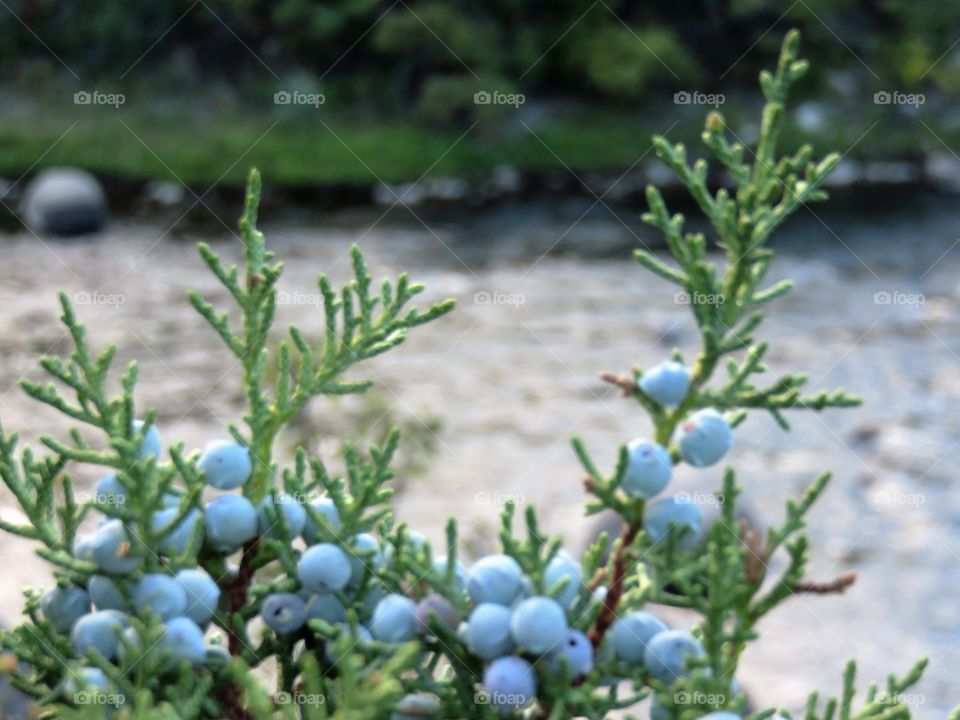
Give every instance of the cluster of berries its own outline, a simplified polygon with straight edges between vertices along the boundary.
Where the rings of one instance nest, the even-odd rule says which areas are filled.
[[[585,633],[573,627],[591,604],[603,601],[605,588],[588,593],[582,580],[580,564],[562,549],[545,566],[542,585],[548,592],[538,594],[530,577],[525,575],[515,559],[504,554],[481,557],[467,573],[457,567],[458,588],[465,593],[472,608],[464,623],[448,599],[438,594],[429,595],[417,604],[399,596],[388,596],[376,608],[372,633],[376,638],[411,639],[419,632],[428,632],[424,617],[434,612],[451,629],[456,627],[459,637],[471,654],[484,663],[482,701],[509,716],[535,702],[538,690],[538,670],[577,681],[595,669],[594,645]],[[632,611],[617,619],[607,632],[596,658],[604,673],[598,684],[610,684],[618,681],[608,673],[620,665],[632,671],[642,668],[649,676],[669,685],[689,672],[690,659],[703,657],[703,646],[689,632],[669,629],[658,619],[646,611]],[[417,708],[429,706],[431,697],[420,695],[406,697],[404,703]],[[394,720],[424,717],[412,711],[395,713]],[[653,711],[655,720],[664,710],[655,703]],[[446,562],[440,559],[435,569],[444,571]],[[708,716],[713,720],[728,720],[728,715]]]
[[[472,653],[487,664],[482,678],[487,701],[499,710],[511,713],[532,703],[537,693],[537,677],[534,666],[541,662],[551,672],[566,672],[573,680],[587,675],[594,667],[594,648],[588,636],[570,626],[584,614],[584,605],[578,601],[583,585],[579,563],[562,550],[546,565],[542,585],[551,594],[535,594],[532,583],[515,560],[503,554],[481,558],[467,575],[458,569],[473,608],[458,632]],[[623,615],[612,624],[599,650],[597,661],[620,663],[633,668],[642,667],[650,677],[669,685],[688,671],[690,658],[703,657],[703,646],[688,632],[669,629],[652,614],[637,610]],[[730,426],[719,412],[707,408],[693,414],[679,425],[673,441],[680,458],[698,468],[719,462],[733,444]],[[673,468],[670,450],[649,440],[639,439],[628,444],[628,464],[620,485],[628,495],[648,499],[663,491],[669,482]],[[644,513],[644,531],[654,544],[675,532],[680,547],[690,548],[700,535],[700,510],[680,496],[651,501]],[[668,361],[646,373],[640,388],[655,401],[674,407],[686,397],[690,375],[682,364]],[[739,716],[721,712],[708,715],[709,720],[730,720]],[[602,601],[604,587],[586,598],[586,603]],[[666,711],[655,703],[652,712],[655,719]],[[413,637],[413,622],[407,621],[409,636]],[[412,603],[407,613],[415,612]]]
[[[182,661],[197,664],[209,661],[224,662],[229,655],[219,644],[205,642],[205,633],[220,605],[221,591],[216,581],[201,569],[144,572],[145,558],[134,550],[130,528],[123,520],[104,516],[92,533],[76,536],[73,547],[74,558],[95,564],[99,572],[90,576],[85,586],[69,584],[58,585],[41,596],[39,606],[44,618],[56,632],[69,635],[77,656],[84,659],[92,649],[108,661],[122,660],[128,652],[157,654],[168,667]],[[258,525],[268,522],[265,512],[254,509],[248,500],[238,495],[222,495],[207,504],[204,512],[194,508],[181,512],[182,495],[173,491],[162,499],[163,507],[152,514],[150,526],[155,536],[163,539],[152,550],[159,557],[174,558],[185,554],[194,535],[201,534],[212,547],[235,549],[258,534]],[[209,442],[198,463],[209,485],[220,490],[237,489],[249,478],[252,469],[249,453],[242,445],[229,441]],[[123,506],[130,490],[116,474],[102,477],[95,490],[98,503]],[[143,617],[150,612],[164,622],[161,639],[146,649],[130,617]],[[99,667],[79,666],[69,685],[107,692],[108,680]],[[140,447],[140,458],[160,458],[163,448],[158,430],[151,426],[144,435]],[[142,432],[142,421],[135,422],[135,432]]]
[[[710,407],[693,413],[678,424],[672,440],[677,457],[691,466],[699,468],[711,466],[723,458],[732,445],[733,437],[730,425],[721,413]],[[648,500],[661,492],[669,485],[674,463],[670,450],[647,438],[637,438],[627,444],[628,462],[619,486],[628,496]],[[645,505],[643,529],[653,543],[665,540],[672,526],[679,532],[678,547],[689,550],[697,541],[701,530],[701,514],[698,506],[682,496],[660,498]],[[645,372],[640,380],[639,387],[647,396],[666,407],[675,408],[686,398],[689,390],[689,371],[683,364],[675,361],[666,361]]]
[[[245,446],[229,440],[209,442],[197,462],[207,486],[221,492],[199,509],[181,510],[182,496],[172,492],[150,519],[160,556],[180,557],[199,534],[204,547],[220,555],[231,555],[256,538],[275,538],[280,517],[290,539],[302,537],[305,545],[296,562],[296,588],[266,595],[259,609],[263,623],[279,637],[299,634],[311,619],[321,620],[350,638],[353,645],[406,642],[431,633],[431,616],[438,618],[484,666],[483,685],[488,702],[499,711],[512,713],[532,703],[538,694],[535,664],[577,680],[592,672],[595,650],[589,638],[574,626],[591,605],[602,601],[603,589],[586,593],[579,562],[563,550],[554,555],[544,569],[538,588],[515,559],[507,555],[484,556],[468,571],[458,562],[449,574],[445,557],[432,562],[434,574],[455,579],[445,594],[435,590],[416,601],[400,593],[388,593],[377,579],[379,572],[392,564],[393,547],[364,532],[337,542],[325,541],[313,518],[325,520],[335,536],[341,525],[336,505],[326,496],[307,500],[315,512],[307,512],[302,502],[284,493],[271,494],[258,507],[237,491],[252,475],[251,457]],[[69,635],[79,658],[93,649],[109,661],[122,660],[126,652],[144,650],[130,617],[152,613],[163,622],[163,635],[147,652],[160,653],[167,664],[221,662],[228,656],[221,644],[206,641],[206,631],[221,605],[221,587],[202,569],[144,572],[144,558],[133,551],[128,527],[121,519],[104,517],[93,533],[76,538],[73,555],[100,568],[85,585],[60,585],[41,596],[40,610],[56,631]],[[669,629],[651,614],[635,610],[616,619],[601,645],[597,659],[644,667],[650,676],[668,684],[684,673],[689,658],[703,655],[701,645],[688,633]],[[697,468],[712,465],[726,453],[732,442],[731,429],[720,413],[705,408],[679,424],[672,443],[678,457]],[[640,438],[628,444],[628,463],[620,485],[629,496],[648,499],[663,491],[674,469],[670,450],[652,441]],[[647,504],[643,530],[654,543],[677,531],[680,547],[690,547],[699,534],[701,521],[697,505],[672,496]],[[690,374],[682,364],[670,361],[651,369],[640,379],[643,392],[665,406],[677,406],[687,395]],[[100,502],[122,503],[128,490],[117,475],[106,475],[96,487]],[[73,680],[106,692],[108,680],[97,667],[79,667]],[[159,458],[163,447],[157,429],[151,426],[142,439],[141,456]],[[424,695],[406,697],[395,715],[402,720],[406,704],[420,708],[436,699]],[[329,642],[324,652],[328,662],[336,664],[338,643]],[[414,549],[426,544],[418,533],[407,533]],[[347,621],[352,608],[358,621]]]

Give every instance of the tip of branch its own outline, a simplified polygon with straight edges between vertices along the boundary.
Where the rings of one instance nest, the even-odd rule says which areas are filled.
[[[830,581],[825,582],[815,581],[803,581],[797,582],[794,586],[794,591],[798,593],[827,594],[842,594],[848,588],[854,584],[858,575],[854,572],[848,572]]]
[[[617,374],[605,371],[599,373],[599,377],[604,381],[617,386],[621,389],[625,397],[633,395],[636,391],[636,385],[632,377],[625,374]]]

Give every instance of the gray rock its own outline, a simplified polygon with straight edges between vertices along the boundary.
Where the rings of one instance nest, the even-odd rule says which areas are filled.
[[[960,191],[960,160],[950,154],[937,152],[929,155],[925,161],[924,170],[928,179],[941,186],[955,192]]]
[[[177,183],[167,182],[157,182],[149,182],[144,189],[144,195],[146,200],[151,203],[166,207],[176,206],[183,202],[186,192],[185,187]]]
[[[523,178],[516,168],[510,165],[504,164],[495,167],[491,177],[491,183],[494,191],[500,194],[511,194],[517,192],[522,188],[523,182]]]
[[[673,171],[662,162],[658,160],[652,160],[643,164],[643,172],[648,182],[661,188],[677,188],[680,184]]]
[[[414,206],[419,204],[428,196],[424,189],[416,183],[390,185],[381,183],[373,189],[373,199],[376,204],[389,206],[398,205]]]
[[[825,179],[823,184],[827,187],[838,188],[848,187],[862,180],[864,173],[861,163],[850,159],[844,159],[839,164],[835,170]]]
[[[434,695],[420,694],[408,694],[399,702],[394,713],[390,716],[392,720],[414,720],[421,718],[437,717],[442,708],[440,701]]]
[[[805,102],[795,108],[794,113],[794,117],[797,124],[804,132],[815,133],[820,132],[826,127],[828,118],[826,111],[822,103],[814,102]]]
[[[899,184],[913,182],[919,179],[917,169],[909,162],[887,162],[877,161],[867,163],[865,169],[865,179],[872,183],[884,183]]]
[[[16,183],[6,178],[0,178],[0,200],[5,201],[10,201],[15,199],[16,193]]]
[[[465,180],[458,178],[438,178],[428,181],[428,192],[430,197],[434,199],[449,201],[461,200],[467,197],[470,190],[470,186]]]
[[[95,177],[85,171],[74,168],[50,168],[39,173],[28,185],[22,201],[22,211],[25,221],[35,232],[56,235],[76,235],[97,232],[103,228],[107,220],[107,206],[103,189]]]

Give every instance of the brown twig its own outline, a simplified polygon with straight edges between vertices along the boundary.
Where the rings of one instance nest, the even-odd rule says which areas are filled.
[[[797,593],[829,594],[842,593],[856,581],[857,576],[855,572],[848,572],[830,581],[823,582],[819,581],[806,580],[795,583],[793,590]]]
[[[253,561],[259,547],[259,536],[245,543],[237,576],[224,585],[224,589],[228,591],[228,648],[231,655],[238,655],[242,653],[244,646],[243,640],[236,631],[233,624],[234,616],[242,610],[247,601],[248,591],[255,572]]]
[[[599,377],[604,381],[615,385],[621,389],[624,397],[633,396],[636,392],[636,385],[632,377],[625,374],[617,374],[609,372],[600,372]]]
[[[230,680],[218,691],[219,708],[223,715],[228,720],[251,720],[252,716],[244,706],[239,688]]]
[[[244,544],[238,575],[222,583],[222,589],[228,593],[227,628],[228,648],[231,655],[239,655],[243,652],[244,642],[234,627],[233,620],[246,604],[249,590],[255,571],[253,562],[259,547],[259,536]],[[228,681],[217,693],[220,709],[227,720],[251,720],[252,716],[244,706],[240,690],[234,682]]]
[[[745,558],[745,567],[747,579],[754,584],[761,581],[765,574],[770,556],[770,552],[764,540],[763,534],[757,529],[751,529],[745,521],[740,521],[740,533],[741,541],[746,545],[748,552]]]
[[[625,523],[621,534],[620,543],[614,561],[613,578],[597,618],[589,633],[589,637],[594,648],[599,648],[605,634],[616,618],[616,611],[623,592],[623,587],[628,569],[629,549],[637,535],[640,526]]]

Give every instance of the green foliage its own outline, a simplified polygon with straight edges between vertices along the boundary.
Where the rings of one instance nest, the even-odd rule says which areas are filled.
[[[325,337],[320,345],[313,348],[299,329],[290,327],[290,340],[281,342],[277,350],[278,368],[273,391],[264,389],[264,374],[267,367],[269,334],[276,308],[276,288],[283,266],[271,263],[273,254],[267,251],[262,233],[255,228],[260,194],[259,174],[251,176],[241,227],[244,243],[244,277],[236,266],[225,268],[216,254],[205,244],[200,244],[200,255],[236,301],[243,314],[242,331],[232,331],[228,313],[219,313],[196,292],[188,295],[194,307],[208,321],[242,365],[250,413],[245,419],[249,430],[246,436],[235,428],[230,428],[235,437],[252,449],[257,461],[246,494],[257,503],[266,495],[273,472],[272,449],[278,432],[304,409],[307,403],[317,395],[340,395],[367,391],[371,381],[348,381],[340,378],[353,364],[380,355],[404,341],[407,329],[433,320],[452,309],[452,301],[436,305],[425,312],[404,309],[408,302],[423,290],[423,285],[413,284],[402,274],[395,284],[385,281],[376,292],[358,247],[350,252],[356,279],[338,290],[322,274],[317,282],[324,301]],[[293,347],[297,350],[296,360],[290,360]]]
[[[204,673],[184,667],[172,683],[165,655],[130,648],[118,666],[93,651],[83,658],[39,611],[38,594],[28,591],[27,613],[32,621],[0,636],[0,643],[25,663],[28,674],[14,677],[15,685],[69,717],[91,717],[91,708],[72,708],[71,678],[84,660],[103,670],[132,717],[221,717],[239,702],[255,717],[272,717],[274,698],[265,695],[249,671],[271,656],[281,657],[281,692],[293,690],[293,641],[273,638],[257,643],[247,631],[266,594],[289,588],[296,562],[286,522],[274,511],[279,538],[265,536],[245,546],[238,569],[230,570],[225,557],[202,544],[202,533],[195,533],[183,556],[160,555],[154,550],[193,510],[202,510],[203,475],[181,443],[170,448],[170,462],[141,452],[142,441],[153,427],[155,413],[147,412],[142,428],[135,425],[134,396],[138,368],[134,362],[120,377],[121,393],[109,395],[114,347],[95,355],[66,295],[61,295],[63,320],[75,347],[69,358],[43,357],[40,365],[70,393],[63,393],[56,383],[22,382],[25,392],[102,436],[100,441],[89,441],[79,428],[71,432],[69,444],[49,436],[41,439],[51,454],[39,459],[29,447],[17,454],[17,435],[0,433],[0,476],[16,497],[31,524],[22,526],[3,521],[3,530],[40,542],[39,554],[53,565],[60,584],[85,585],[99,567],[75,552],[78,527],[93,512],[122,521],[131,545],[122,552],[139,558],[138,571],[168,573],[198,564],[219,580],[223,602],[214,620],[235,660],[223,671],[213,658]],[[319,461],[298,450],[295,467],[281,470],[272,457],[277,434],[316,396],[365,392],[371,383],[342,378],[353,364],[380,355],[404,341],[407,330],[441,316],[453,308],[450,300],[421,311],[407,306],[424,289],[403,275],[375,289],[359,249],[351,251],[355,279],[338,289],[323,275],[317,281],[324,300],[322,341],[313,344],[295,326],[276,348],[267,347],[276,307],[276,285],[282,271],[256,227],[260,191],[259,174],[252,173],[240,226],[244,244],[244,269],[225,265],[208,246],[200,245],[201,256],[238,305],[239,325],[194,292],[189,300],[214,329],[242,368],[248,406],[244,429],[232,425],[229,432],[252,451],[253,471],[242,492],[256,503],[281,488],[293,496],[307,499],[323,488],[336,504],[341,522],[338,536],[311,507],[310,518],[336,542],[345,545],[352,536],[391,522],[385,503],[392,493],[381,486],[394,476],[389,466],[400,438],[396,430],[385,437],[383,446],[362,452],[348,444],[344,450],[345,478],[333,474]],[[115,503],[97,495],[81,500],[66,470],[69,462],[100,466],[114,471],[125,491],[125,502]],[[151,613],[132,621],[144,648],[155,646],[164,629]],[[157,529],[151,519],[172,495],[180,511],[168,525]],[[368,577],[345,603],[361,605],[371,583]],[[351,661],[357,683],[371,683],[369,672]],[[112,578],[128,598],[133,586],[127,576]],[[268,383],[264,373],[275,353],[276,370]],[[338,632],[328,626],[317,631],[319,638]],[[312,655],[303,661],[306,669],[317,666]],[[389,660],[382,672],[400,661]]]
[[[801,27],[817,49],[818,69],[803,85],[806,97],[832,93],[835,102],[811,110],[824,126],[812,131],[800,122],[786,123],[789,147],[813,133],[848,152],[850,159],[917,159],[917,149],[942,150],[930,133],[956,148],[960,132],[941,107],[960,86],[960,71],[952,57],[957,11],[954,6],[891,0],[879,4],[809,1],[783,7],[773,0],[715,3],[546,2],[531,0],[489,3],[425,0],[380,5],[372,0],[206,2],[122,3],[105,10],[85,0],[69,4],[12,0],[0,18],[0,56],[11,69],[3,87],[17,102],[6,103],[0,135],[0,172],[20,176],[42,157],[41,165],[75,165],[114,176],[242,185],[243,169],[230,166],[242,154],[281,184],[411,182],[430,169],[437,176],[474,177],[506,161],[522,170],[624,171],[647,151],[647,131],[637,132],[631,99],[645,99],[641,120],[660,130],[679,120],[672,137],[683,137],[689,108],[675,108],[668,99],[679,90],[712,92],[720,80],[733,93],[752,82],[756,65],[776,56],[776,30],[788,23]],[[549,111],[538,118],[537,133],[557,155],[546,153],[539,140],[524,132],[511,135],[516,114],[503,106],[474,106],[470,99],[477,90],[519,92]],[[79,122],[65,135],[62,104],[83,85],[126,94],[122,108],[80,107],[71,117]],[[328,98],[320,113],[269,102],[274,92],[295,89],[305,76]],[[915,109],[874,105],[872,95],[879,91],[926,94],[926,103]],[[493,150],[483,143],[483,132],[510,136]],[[460,128],[474,119],[486,123],[459,142]],[[569,105],[589,113],[588,123],[567,115]],[[568,142],[558,143],[547,135],[561,133]],[[871,142],[858,142],[868,127]],[[451,151],[435,169],[431,163]]]
[[[686,292],[703,345],[693,363],[687,395],[675,408],[664,406],[640,388],[644,370],[607,378],[637,400],[651,418],[656,442],[669,447],[675,463],[681,454],[672,443],[677,426],[697,408],[725,409],[731,425],[737,426],[751,409],[765,409],[786,430],[785,410],[854,406],[861,400],[840,390],[804,395],[805,374],[789,374],[764,387],[754,386],[754,376],[765,372],[766,342],[754,342],[754,333],[764,317],[758,308],[792,290],[789,280],[763,287],[773,253],[763,245],[773,230],[801,204],[827,198],[818,186],[839,160],[835,154],[815,163],[808,145],[783,158],[775,151],[790,87],[807,71],[807,62],[797,59],[798,32],[786,37],[775,73],[762,72],[760,82],[766,99],[759,141],[755,151],[739,143],[718,112],[708,115],[702,141],[737,183],[734,194],[724,188],[714,191],[707,186],[708,164],[703,158],[689,164],[685,146],[654,138],[656,153],[677,175],[711,225],[714,243],[724,251],[725,263],[712,262],[705,234],[684,232],[684,216],[670,214],[659,191],[651,185],[647,192],[650,210],[643,219],[664,234],[672,257],[671,264],[643,249],[634,254],[645,268]],[[603,635],[605,620],[648,602],[693,609],[703,618],[697,632],[706,652],[703,668],[671,688],[652,682],[658,700],[671,719],[686,720],[709,710],[727,708],[742,711],[742,699],[730,698],[729,686],[746,645],[755,638],[757,621],[796,593],[842,591],[853,579],[846,576],[826,584],[804,582],[809,543],[802,531],[807,513],[828,484],[829,473],[816,478],[800,500],[788,502],[785,521],[761,534],[736,522],[736,502],[740,492],[730,468],[715,496],[723,510],[706,537],[705,550],[682,552],[674,535],[666,543],[652,541],[643,530],[645,502],[624,494],[620,488],[628,466],[627,449],[623,446],[613,474],[603,474],[578,438],[573,445],[588,475],[586,487],[595,497],[587,512],[613,508],[625,521],[621,540],[615,545],[605,575],[611,585],[593,633]],[[875,701],[876,691],[868,692],[866,716],[889,705],[897,708],[892,717],[910,716],[899,700],[900,693],[919,679],[924,660],[900,682],[891,680],[889,696]],[[778,579],[767,579],[770,556],[782,548],[789,560]],[[691,708],[689,703],[673,704],[677,688],[695,698],[723,699]],[[849,718],[854,666],[850,664],[841,717]],[[722,358],[727,357],[727,380],[718,388],[709,385]]]
[[[463,72],[466,67],[478,71],[495,62],[488,49],[500,45],[497,28],[482,18],[471,18],[453,4],[433,1],[418,2],[414,7],[403,6],[388,14],[374,31],[372,40],[373,48],[387,57],[396,59],[421,75],[453,68]]]
[[[760,83],[767,101],[763,114],[760,138],[756,151],[746,148],[727,127],[721,114],[714,112],[708,116],[702,140],[728,172],[736,185],[733,195],[724,187],[713,193],[707,187],[708,163],[702,158],[689,165],[684,145],[670,145],[663,137],[654,137],[655,153],[675,172],[715,231],[717,246],[725,251],[726,261],[721,269],[707,261],[707,241],[702,233],[685,233],[683,215],[670,215],[659,191],[651,185],[646,191],[650,209],[643,219],[662,232],[677,265],[668,265],[646,249],[634,251],[638,261],[651,271],[681,288],[689,300],[705,347],[694,367],[692,383],[697,392],[675,411],[667,414],[648,398],[639,397],[662,425],[658,427],[657,440],[666,443],[680,418],[692,408],[706,407],[767,409],[782,425],[787,426],[780,411],[792,407],[822,408],[859,404],[856,399],[839,390],[804,397],[800,392],[807,379],[803,374],[786,375],[762,390],[750,384],[751,376],[765,372],[766,343],[753,344],[753,333],[764,318],[758,308],[790,292],[793,286],[789,280],[762,287],[773,255],[764,245],[773,230],[802,204],[826,199],[826,193],[818,186],[840,160],[836,152],[817,162],[812,161],[813,148],[806,144],[791,155],[777,158],[776,145],[783,122],[785,101],[791,85],[807,72],[807,62],[795,59],[798,34],[789,34],[775,74],[761,73]],[[729,360],[727,366],[729,379],[720,390],[706,390],[706,384],[722,357],[747,348],[743,361]]]
[[[406,483],[424,475],[437,455],[440,435],[444,427],[442,418],[426,409],[417,413],[415,417],[401,411],[389,394],[374,391],[358,396],[357,402],[346,402],[331,398],[336,413],[322,412],[305,412],[292,419],[278,442],[286,454],[293,454],[299,446],[311,454],[319,454],[324,447],[340,447],[361,435],[377,445],[384,444],[396,427],[400,430],[403,442],[396,455],[393,463],[397,478],[393,484],[395,491],[401,491]]]
[[[874,78],[898,78],[904,82],[930,81],[949,89],[955,87],[957,71],[953,62],[936,62],[955,40],[950,29],[957,21],[956,7],[891,0],[866,8],[857,3],[814,0],[785,7],[772,0],[745,0],[719,7],[709,2],[636,4],[612,0],[601,5],[583,0],[555,3],[530,0],[478,4],[462,1],[413,0],[392,7],[369,0],[333,0],[319,4],[301,0],[227,2],[215,0],[197,8],[185,0],[160,5],[137,1],[105,9],[84,0],[69,4],[13,0],[0,23],[1,55],[5,61],[40,60],[56,64],[47,49],[64,59],[78,75],[115,78],[136,63],[138,74],[173,64],[226,78],[263,72],[258,57],[279,75],[293,68],[321,75],[336,63],[337,77],[346,86],[363,86],[358,77],[375,77],[384,95],[399,88],[403,101],[412,100],[424,79],[450,71],[492,73],[536,79],[539,93],[552,88],[633,93],[648,79],[658,86],[688,83],[700,76],[710,76],[718,58],[739,77],[746,77],[746,67],[730,68],[748,49],[774,57],[776,44],[768,31],[780,21],[800,27],[817,44],[823,71],[847,68],[858,57]]]
[[[424,81],[417,105],[420,117],[429,123],[439,126],[457,123],[464,124],[470,120],[484,122],[505,116],[514,111],[514,106],[505,104],[477,104],[476,99],[477,93],[490,93],[492,89],[505,94],[515,94],[520,92],[516,84],[503,76],[489,75],[478,78],[468,74],[432,75]]]
[[[611,98],[633,100],[651,91],[652,87],[671,77],[688,85],[696,79],[698,72],[696,61],[669,28],[655,26],[629,27],[616,22],[606,22],[598,27],[591,27],[576,33],[567,52],[570,76],[576,79],[585,77],[588,88],[597,90]]]
[[[201,567],[218,582],[221,593],[204,659],[172,663],[165,622],[149,610],[130,614],[116,662],[92,647],[84,653],[54,626],[35,590],[27,590],[26,623],[0,633],[0,646],[18,662],[5,664],[14,685],[38,700],[47,717],[186,718],[334,718],[341,720],[396,718],[410,697],[431,700],[430,717],[491,719],[499,716],[480,694],[485,666],[459,631],[434,614],[409,642],[384,642],[370,616],[379,596],[391,592],[415,601],[440,594],[461,618],[475,605],[457,577],[458,529],[454,519],[446,524],[446,566],[437,566],[432,546],[393,517],[389,504],[399,433],[393,430],[372,448],[345,442],[340,469],[298,446],[292,464],[282,464],[274,451],[278,436],[314,398],[365,392],[371,383],[346,377],[356,363],[378,356],[404,341],[407,330],[439,318],[453,307],[449,300],[420,311],[407,305],[423,288],[403,276],[375,287],[359,249],[351,251],[354,278],[338,289],[322,274],[317,281],[323,300],[319,339],[294,326],[276,347],[270,340],[281,268],[257,227],[261,179],[252,172],[241,222],[243,266],[227,266],[211,248],[201,244],[200,256],[231,296],[234,307],[224,311],[194,292],[190,298],[242,370],[247,412],[229,431],[253,461],[241,494],[262,506],[268,523],[235,554],[219,552],[195,530],[181,553],[159,549],[182,519],[199,510],[207,475],[179,442],[163,458],[143,449],[154,428],[154,410],[138,425],[134,400],[136,365],[128,367],[111,395],[113,348],[94,354],[68,300],[62,296],[63,320],[75,348],[68,358],[43,358],[40,363],[56,383],[23,382],[26,393],[78,423],[68,442],[44,436],[45,456],[17,447],[17,436],[0,431],[0,476],[21,506],[30,524],[3,523],[3,529],[35,541],[61,587],[85,585],[92,574],[107,572],[128,600],[138,575]],[[578,438],[573,446],[587,473],[588,513],[611,509],[622,518],[622,531],[608,554],[604,536],[585,552],[565,620],[596,650],[595,664],[572,682],[548,657],[517,650],[532,662],[538,691],[530,709],[512,715],[551,720],[572,717],[602,718],[652,696],[665,719],[695,720],[716,709],[745,714],[746,698],[732,688],[744,649],[757,638],[758,621],[795,594],[841,592],[854,580],[849,575],[821,583],[807,579],[806,517],[827,486],[829,474],[819,475],[801,497],[787,503],[784,520],[764,533],[736,521],[740,489],[729,467],[716,494],[721,513],[696,546],[675,526],[654,538],[645,496],[627,492],[624,481],[632,460],[623,445],[611,474],[602,471]],[[785,411],[855,406],[860,400],[840,390],[803,394],[806,377],[794,373],[759,387],[766,345],[753,339],[766,304],[791,290],[789,284],[764,285],[773,253],[764,245],[771,232],[801,204],[826,198],[818,186],[836,162],[836,155],[815,163],[810,147],[781,158],[776,149],[788,91],[808,68],[797,56],[798,35],[787,35],[776,71],[760,76],[766,102],[757,149],[742,147],[718,113],[708,117],[703,140],[737,184],[736,192],[708,187],[706,160],[689,164],[685,147],[654,139],[657,154],[672,168],[705,214],[724,260],[715,263],[704,234],[684,232],[684,217],[670,214],[658,190],[650,188],[647,221],[666,236],[671,260],[638,250],[639,263],[687,293],[702,341],[682,400],[669,407],[643,388],[644,370],[607,378],[639,403],[650,419],[654,438],[678,464],[686,457],[674,434],[697,409],[718,408],[734,428],[754,409],[766,411],[786,428]],[[257,630],[256,619],[270,594],[305,591],[297,567],[304,549],[284,507],[288,502],[306,512],[320,542],[333,544],[356,562],[356,577],[328,594],[344,605],[342,622],[312,618],[287,633]],[[628,664],[611,651],[608,634],[618,617],[652,604],[691,609],[698,619],[691,631],[704,650],[669,684],[642,663]],[[547,570],[560,556],[562,541],[542,533],[534,507],[525,508],[519,534],[516,506],[506,504],[499,535],[504,554],[519,566],[528,594],[559,598],[571,580],[550,581]],[[909,718],[903,694],[921,678],[925,659],[900,678],[890,676],[883,691],[872,684],[855,712],[855,664],[847,665],[841,695],[823,703],[812,693],[804,719]],[[98,515],[120,522],[129,540],[116,550],[137,564],[130,573],[114,572],[84,548],[77,526]],[[126,503],[79,497],[67,472],[74,462],[113,470],[125,491]],[[103,672],[111,708],[89,706],[78,695],[83,669]],[[154,514],[167,505],[178,509],[173,522],[156,528]],[[340,522],[331,522],[309,501],[328,498]],[[768,565],[775,552],[786,555],[782,571],[772,578]],[[727,359],[728,380],[711,383],[722,359]],[[371,533],[376,548],[361,549],[358,533]],[[376,639],[366,640],[360,628],[371,625]],[[752,717],[767,720],[777,713],[769,708]]]

